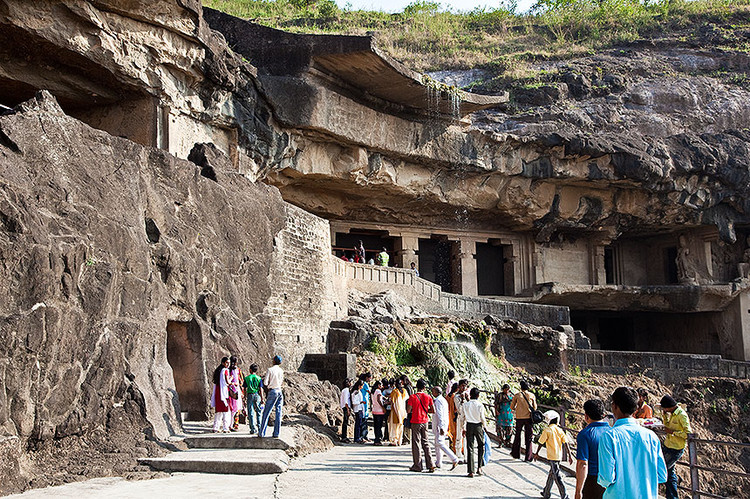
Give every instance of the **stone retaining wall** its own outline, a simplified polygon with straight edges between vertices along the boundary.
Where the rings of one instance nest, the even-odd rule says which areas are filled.
[[[691,376],[728,377],[745,379],[750,378],[750,362],[744,362],[725,360],[719,355],[685,354],[677,353],[651,352],[610,351],[604,350],[577,350],[573,352],[574,360],[573,364],[585,369],[590,369],[595,372],[614,374],[624,374],[634,372],[640,372],[667,382]]]
[[[439,286],[419,277],[411,270],[362,264],[347,263],[337,259],[343,267],[351,286],[364,292],[375,293],[389,289],[399,292],[408,301],[430,313],[444,313],[474,318],[482,318],[487,315],[493,315],[505,319],[512,319],[531,324],[553,327],[570,324],[569,307],[535,304],[486,298],[473,297],[443,292]]]

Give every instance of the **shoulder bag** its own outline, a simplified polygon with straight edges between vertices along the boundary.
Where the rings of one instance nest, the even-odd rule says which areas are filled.
[[[544,419],[543,413],[540,411],[532,408],[526,395],[523,390],[521,393],[524,398],[526,402],[531,415],[531,419],[533,424],[541,423]]]

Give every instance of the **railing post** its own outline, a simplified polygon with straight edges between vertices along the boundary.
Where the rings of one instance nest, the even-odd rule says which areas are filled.
[[[695,467],[698,465],[697,458],[697,446],[695,440],[697,434],[689,433],[687,440],[688,455],[690,470],[690,481],[691,495],[692,499],[700,499],[701,495],[699,492],[700,491],[699,482],[699,470]]]

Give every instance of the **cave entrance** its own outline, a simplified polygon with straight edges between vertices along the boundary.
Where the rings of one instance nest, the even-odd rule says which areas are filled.
[[[206,376],[202,355],[202,337],[200,328],[196,321],[193,320],[189,322],[173,321],[167,321],[167,360],[172,369],[176,389],[179,401],[179,410],[182,414],[184,419],[194,421],[203,421],[208,419],[208,400]]]
[[[455,272],[452,263],[452,256],[455,252],[454,247],[457,243],[453,241],[448,241],[447,237],[441,237],[437,236],[429,239],[424,239],[420,238],[418,242],[419,248],[418,253],[420,277],[421,277],[440,286],[443,292],[453,292],[455,287],[453,285]]]
[[[507,271],[512,269],[506,269],[506,264],[511,260],[505,256],[512,251],[512,247],[508,245],[504,245],[491,241],[487,243],[476,243],[477,286],[478,295],[491,296],[503,296],[512,290],[512,286],[506,286]]]

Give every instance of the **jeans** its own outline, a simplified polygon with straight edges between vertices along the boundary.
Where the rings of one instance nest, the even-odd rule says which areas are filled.
[[[566,499],[568,498],[563,480],[560,471],[560,461],[549,461],[550,469],[548,476],[547,481],[542,493],[542,498],[549,499],[551,496],[551,491],[553,483],[557,485],[561,499]]]
[[[605,490],[602,486],[598,484],[597,479],[597,475],[587,475],[582,491],[582,499],[602,499]]]
[[[675,467],[676,463],[684,453],[684,449],[673,449],[665,447],[662,447],[664,457],[667,469],[668,475],[666,483],[666,499],[678,499],[677,476],[675,472]]]
[[[375,438],[375,443],[379,443],[383,441],[383,425],[385,421],[385,414],[373,414],[373,422]]]
[[[481,423],[467,423],[466,424],[467,465],[468,469],[468,473],[474,473],[484,466],[484,431]],[[478,465],[475,469],[475,458],[478,452]],[[461,431],[458,429],[457,433]]]
[[[520,458],[521,438],[521,431],[524,430],[524,440],[526,452],[525,457],[525,461],[533,461],[532,437],[533,427],[531,419],[516,419],[516,427],[515,438],[512,447],[511,456],[516,459]]]
[[[360,438],[364,440],[368,438],[368,423],[369,413],[365,410],[362,417],[363,417],[363,422],[361,426],[361,434]]]
[[[361,442],[363,439],[363,431],[362,427],[367,424],[364,418],[364,414],[361,410],[355,413],[354,431],[354,442]]]
[[[275,438],[279,437],[282,416],[283,398],[281,388],[269,390],[265,406],[262,415],[259,436],[264,437],[268,422],[269,417],[272,409],[275,409],[275,416],[273,436]]]
[[[260,393],[255,393],[253,394],[248,394],[247,406],[248,408],[248,422],[250,429],[250,433],[255,433],[260,427],[261,418],[260,399]]]

